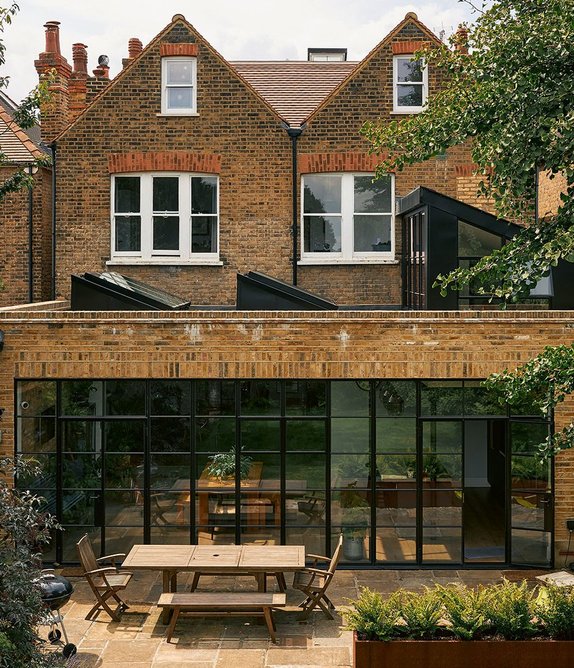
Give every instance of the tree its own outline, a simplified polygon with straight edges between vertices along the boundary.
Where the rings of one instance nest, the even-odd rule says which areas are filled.
[[[481,179],[480,192],[492,198],[500,217],[510,216],[524,224],[524,228],[508,243],[469,269],[458,269],[445,276],[439,275],[434,282],[444,296],[449,288],[458,290],[471,281],[481,292],[501,299],[503,305],[528,296],[530,289],[560,260],[574,258],[574,7],[571,0],[483,0],[481,7],[474,7],[479,16],[471,26],[464,26],[444,45],[428,47],[415,56],[443,73],[446,82],[443,89],[429,99],[427,107],[419,114],[388,122],[367,122],[361,131],[371,143],[371,151],[382,156],[376,176],[437,156],[456,144],[467,142]],[[565,346],[545,349],[539,356],[513,372],[506,371],[490,378],[489,385],[511,401],[527,393],[549,417],[557,404],[574,389],[574,348]],[[543,169],[552,177],[559,173],[565,175],[566,187],[557,212],[541,220],[535,207],[538,174]],[[540,446],[544,456],[574,444],[574,426],[570,426]]]
[[[13,116],[12,125],[5,130],[9,131],[12,127],[19,127],[23,129],[28,129],[38,124],[40,104],[48,100],[49,96],[48,87],[51,80],[51,74],[48,74],[22,101]],[[29,188],[33,186],[33,178],[25,166],[14,170],[12,174],[0,182],[0,204],[8,193],[16,192],[24,188]],[[13,2],[7,7],[0,7],[0,69],[5,63],[5,45],[1,36],[7,26],[11,24],[13,18],[19,10],[18,4]],[[0,90],[8,85],[10,77],[5,75],[0,75]],[[38,159],[33,164],[44,167],[47,163],[46,159]],[[6,161],[4,156],[0,151],[0,168]]]
[[[37,634],[36,629],[46,613],[41,597],[41,591],[37,581],[40,575],[41,562],[40,545],[50,542],[50,531],[58,526],[54,517],[40,511],[42,499],[29,492],[12,488],[7,481],[15,474],[33,476],[38,474],[37,469],[23,462],[1,459],[0,464],[0,568],[0,668],[46,668],[60,666],[64,663],[61,655],[43,651],[44,645]]]

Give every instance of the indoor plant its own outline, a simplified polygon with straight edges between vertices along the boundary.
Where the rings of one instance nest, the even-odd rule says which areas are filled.
[[[223,480],[235,477],[237,455],[235,445],[232,445],[229,451],[215,454],[208,457],[209,463],[207,466],[207,471],[210,476]],[[253,459],[242,453],[242,448],[240,448],[239,456],[240,460],[239,468],[240,478],[244,479],[248,477]]]
[[[499,668],[509,668],[517,665],[521,668],[538,668],[569,664],[574,647],[574,588],[541,585],[535,591],[525,582],[518,584],[503,580],[499,585],[480,586],[475,589],[457,585],[431,588],[422,593],[399,590],[389,597],[365,588],[344,614],[348,628],[354,631],[354,664],[356,668],[395,666],[406,668],[423,665],[427,668],[465,668],[475,662]]]

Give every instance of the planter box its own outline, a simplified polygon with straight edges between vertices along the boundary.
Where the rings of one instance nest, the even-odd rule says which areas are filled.
[[[399,640],[386,642],[358,640],[355,633],[353,642],[354,668],[433,668],[468,668],[474,666],[480,666],[496,668],[561,668],[571,664],[574,653],[574,641],[540,640],[512,641],[499,640],[464,641],[454,640]]]

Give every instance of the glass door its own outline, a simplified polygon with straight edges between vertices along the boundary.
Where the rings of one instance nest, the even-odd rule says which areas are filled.
[[[464,489],[463,516],[464,560],[466,564],[499,563],[506,563],[506,447],[505,422],[501,420],[466,420],[464,426]]]
[[[516,564],[533,566],[550,567],[553,561],[552,544],[553,512],[551,478],[551,461],[541,462],[537,446],[548,437],[548,423],[532,420],[510,420],[511,467],[510,482],[511,561]]]
[[[422,511],[422,534],[421,547],[423,563],[435,562],[442,563],[460,563],[462,559],[461,549],[462,543],[462,470],[464,435],[462,420],[424,420],[421,425],[422,433],[422,450],[419,454],[420,461],[419,472],[419,495]]]

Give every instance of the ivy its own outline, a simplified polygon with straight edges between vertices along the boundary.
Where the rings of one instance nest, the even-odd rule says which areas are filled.
[[[439,73],[446,85],[430,98],[424,112],[397,120],[365,123],[361,131],[371,144],[371,152],[381,157],[376,176],[429,159],[458,144],[468,145],[480,179],[479,192],[493,200],[498,215],[519,221],[524,227],[511,241],[468,269],[461,268],[436,278],[434,285],[444,295],[471,283],[479,292],[500,299],[503,306],[529,296],[530,289],[561,260],[574,260],[574,76],[574,3],[570,0],[483,0],[479,7],[466,0],[477,13],[476,21],[451,37],[448,44],[435,45],[415,54]],[[574,390],[574,348],[570,346],[547,347],[541,354],[515,370],[492,375],[485,383],[511,404],[527,399],[551,419],[555,407]],[[557,212],[533,211],[539,172],[544,171],[552,178],[560,172],[567,182]],[[574,445],[574,425],[570,425],[539,446],[542,459]]]
[[[482,284],[482,292],[512,302],[528,296],[530,289],[562,258],[572,256],[574,247],[574,206],[572,199],[574,188],[574,76],[574,6],[571,0],[491,0],[483,3],[473,24],[450,38],[449,44],[434,45],[416,54],[416,58],[423,59],[445,79],[446,85],[429,99],[426,109],[421,113],[398,120],[365,123],[361,131],[371,144],[371,152],[381,157],[376,176],[426,160],[462,143],[468,144],[480,181],[480,193],[493,199],[498,215],[520,221],[526,227],[510,243],[472,268],[437,277],[435,284],[444,293],[449,289],[458,290],[470,281]],[[536,175],[541,169],[554,175],[560,172],[566,176],[566,191],[557,213],[544,223],[534,225],[533,203],[536,190]],[[468,54],[457,48],[462,46],[469,50]]]

